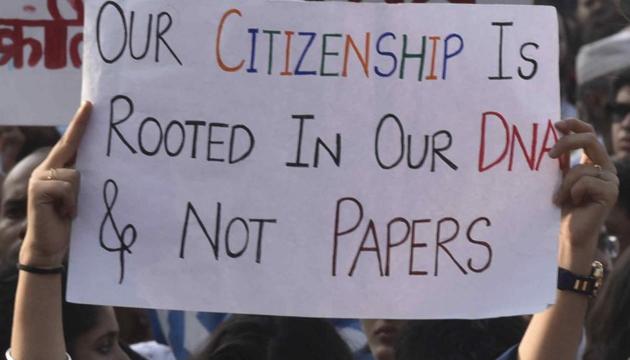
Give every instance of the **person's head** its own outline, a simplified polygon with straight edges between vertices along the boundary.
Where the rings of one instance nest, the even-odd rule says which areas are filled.
[[[73,359],[96,360],[129,360],[118,341],[118,327],[113,308],[104,306],[83,305],[70,303],[63,301],[62,306],[63,326],[64,336],[68,352]],[[18,273],[15,264],[0,263],[0,353],[4,354],[10,344],[14,305],[18,279]]]
[[[401,333],[400,339],[396,347],[396,360],[477,360],[494,359],[519,342],[523,336],[526,326],[522,318],[517,317],[502,318],[475,320],[430,320],[410,321]]]
[[[620,11],[619,0],[578,0],[575,13],[575,17],[581,29],[581,44],[587,44],[613,34],[627,26],[628,22]]]
[[[575,95],[576,88],[575,77],[575,58],[577,54],[577,50],[579,46],[575,28],[576,28],[574,21],[570,18],[559,13],[558,17],[559,23],[559,57],[561,92],[563,98],[574,104],[576,100]]]
[[[614,161],[619,180],[619,193],[617,202],[607,218],[605,223],[606,235],[615,237],[617,245],[615,251],[617,256],[624,253],[630,246],[630,158],[624,158],[626,159]]]
[[[2,198],[0,204],[0,261],[9,261],[17,259],[17,253],[26,231],[26,221],[27,199],[28,182],[31,174],[36,167],[43,161],[49,152],[49,148],[44,148],[35,151],[17,163],[7,175],[2,185]]]
[[[193,358],[197,360],[226,360],[231,359],[254,360],[291,360],[295,359],[306,360],[352,360],[352,353],[330,322],[321,319],[242,315],[234,315],[219,326],[208,343],[200,353]]]
[[[52,146],[59,140],[60,136],[56,128],[44,126],[0,126],[0,174],[5,174],[11,170],[15,164],[37,149]]]
[[[612,152],[611,135],[611,122],[608,116],[607,107],[610,101],[610,91],[612,83],[619,73],[630,67],[630,31],[623,31],[580,48],[576,61],[577,100],[576,104],[579,118],[593,125],[598,135],[602,136],[608,150]]]
[[[578,84],[577,95],[577,100],[576,105],[579,118],[593,125],[598,134],[608,134],[610,130],[609,120],[608,122],[606,108],[608,101],[610,85],[608,77],[600,77],[583,84]]]
[[[64,302],[63,315],[64,333],[68,352],[72,358],[90,360],[129,360],[119,343],[119,330],[113,307],[73,304]]]
[[[613,156],[616,158],[630,157],[630,71],[626,71],[617,77],[613,82],[610,102],[608,108],[609,116],[612,123],[611,128],[611,133]]]
[[[361,321],[364,333],[367,336],[369,349],[375,360],[391,360],[395,359],[395,349],[396,345],[399,340],[402,329],[407,325],[407,320],[366,319],[365,319]]]
[[[596,16],[601,16],[603,13],[608,12],[608,8],[610,8],[613,2],[609,0],[578,0],[576,10],[575,17],[581,24],[586,22],[590,19]]]
[[[584,356],[584,360],[609,359],[626,359],[630,357],[630,321],[630,252],[625,252],[617,262],[604,287],[598,295],[594,305],[589,314],[586,326],[587,334],[587,348]]]

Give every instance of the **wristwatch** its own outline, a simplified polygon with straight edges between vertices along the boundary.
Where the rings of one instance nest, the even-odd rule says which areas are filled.
[[[602,263],[598,261],[593,261],[591,273],[589,276],[577,275],[566,269],[559,267],[558,270],[558,279],[557,286],[558,290],[569,291],[588,296],[596,296],[598,291],[602,284],[604,277],[604,267]]]

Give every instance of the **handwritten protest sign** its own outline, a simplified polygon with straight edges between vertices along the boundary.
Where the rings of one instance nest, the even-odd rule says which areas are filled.
[[[546,7],[407,5],[224,1],[182,3],[164,0],[139,3],[91,2],[86,9],[84,96],[96,105],[77,163],[83,175],[78,217],[73,227],[68,296],[71,301],[144,307],[311,316],[408,318],[485,317],[537,311],[553,301],[559,212],[549,201],[559,173],[559,163],[546,155],[558,137],[551,123],[559,118],[556,12]]]
[[[408,3],[414,3],[449,4],[508,4],[513,5],[518,4],[525,5],[529,5],[533,4],[533,0],[347,0],[345,1],[357,2],[383,2],[391,4]],[[285,0],[271,0],[274,1],[287,1]],[[313,1],[324,1],[322,0],[310,0]],[[337,0],[339,1],[343,1],[345,0]],[[299,1],[301,0],[294,0]]]
[[[83,11],[83,0],[13,0],[0,3],[0,78],[2,82],[0,89],[0,124],[23,125],[65,125],[74,111],[80,94],[81,78],[81,58]],[[464,3],[476,3],[480,4],[506,2],[501,0],[465,0]],[[531,4],[531,0],[513,0],[507,3]],[[448,3],[448,0],[430,0],[436,3]],[[462,3],[461,0],[450,0],[455,3]]]

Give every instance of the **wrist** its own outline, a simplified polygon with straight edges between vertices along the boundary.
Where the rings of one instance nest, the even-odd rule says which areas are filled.
[[[42,252],[36,250],[24,245],[20,251],[19,258],[19,263],[26,265],[43,268],[56,268],[62,266],[64,258],[63,254],[45,254]]]
[[[596,251],[595,246],[591,247],[582,247],[584,246],[577,247],[570,244],[566,245],[561,244],[558,259],[558,266],[579,275],[590,275],[592,268],[592,263],[595,258],[595,253]]]

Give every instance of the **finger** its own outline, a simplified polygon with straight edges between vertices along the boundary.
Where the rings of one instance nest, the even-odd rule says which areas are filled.
[[[74,159],[81,139],[85,131],[92,107],[90,102],[84,101],[77,111],[63,137],[58,141],[42,164],[42,168],[60,168],[69,165]]]
[[[74,191],[77,191],[79,189],[80,181],[80,174],[77,170],[73,169],[64,168],[52,169],[41,169],[37,168],[32,174],[31,179],[50,181],[53,180],[57,180],[69,182],[73,187]]]
[[[553,203],[559,205],[566,201],[571,195],[571,189],[580,178],[585,176],[589,176],[612,182],[614,184],[618,184],[618,178],[612,173],[603,169],[599,169],[592,165],[588,164],[580,164],[570,169],[564,177],[560,187],[554,195]]]
[[[610,171],[615,172],[614,166],[609,158],[603,145],[599,141],[596,135],[590,132],[584,133],[574,133],[561,137],[550,151],[549,156],[553,158],[557,158],[563,154],[568,153],[573,150],[584,149],[584,153],[588,156],[588,161],[599,165],[604,169]]]
[[[570,132],[581,133],[595,133],[595,130],[592,125],[583,121],[573,118],[560,121],[555,124],[556,129],[557,129],[564,134],[569,134]]]
[[[77,195],[76,188],[70,182],[59,180],[42,180],[36,179],[29,184],[30,188],[29,194],[31,194],[35,197],[31,200],[35,206],[53,206],[58,216],[64,218],[73,218],[76,214],[76,203]]]
[[[616,202],[618,193],[618,187],[612,182],[599,178],[588,176],[580,177],[571,188],[571,197],[572,203],[576,206],[584,205],[588,201],[599,204],[605,207],[611,207]]]
[[[561,132],[566,135],[570,134],[572,132],[578,134],[593,134],[595,140],[598,145],[590,148],[591,153],[588,152],[586,147],[584,147],[585,152],[582,158],[582,163],[593,163],[601,165],[605,169],[611,171],[616,174],[616,170],[610,160],[604,147],[595,134],[596,133],[594,127],[590,124],[574,118],[570,118],[559,122],[555,124],[556,128]],[[569,149],[573,151],[578,149]],[[550,155],[552,157],[553,149]],[[592,152],[597,151],[597,154]],[[588,138],[588,135],[584,136]]]

